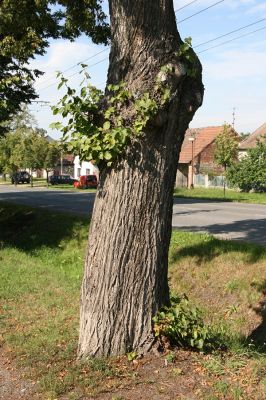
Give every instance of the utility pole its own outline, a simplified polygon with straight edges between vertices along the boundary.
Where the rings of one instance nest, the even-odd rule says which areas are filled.
[[[236,108],[234,106],[232,116],[233,117],[232,122],[232,127],[234,130],[235,124],[235,112]]]
[[[190,189],[194,189],[194,145],[195,137],[193,136],[192,136],[187,139],[191,142],[192,146],[192,149],[191,147],[192,152],[191,157],[192,155],[191,162],[191,178]]]

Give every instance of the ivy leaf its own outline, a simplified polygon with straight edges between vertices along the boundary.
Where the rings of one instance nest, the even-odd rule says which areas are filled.
[[[85,87],[84,86],[81,90],[80,94],[83,99],[85,97],[87,92],[87,88]]]
[[[108,161],[112,159],[112,155],[111,152],[107,151],[105,151],[104,156],[105,160],[109,160]]]
[[[58,122],[53,122],[55,123],[52,123],[48,126],[52,129],[56,129],[60,130],[62,127],[62,123]]]
[[[105,123],[103,125],[103,129],[105,130],[109,130],[110,128],[110,121],[105,121]]]

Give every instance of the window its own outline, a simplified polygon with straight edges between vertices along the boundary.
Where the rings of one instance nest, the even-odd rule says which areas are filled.
[[[81,173],[81,168],[77,168],[77,177],[80,177]]]
[[[86,175],[90,175],[90,169],[86,169]]]

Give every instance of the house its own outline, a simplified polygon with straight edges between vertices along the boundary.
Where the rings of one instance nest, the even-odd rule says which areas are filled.
[[[80,162],[79,156],[76,156],[74,159],[74,178],[77,179],[81,176],[84,175],[96,175],[97,177],[98,180],[99,178],[99,170],[97,166],[95,165],[93,161],[84,161]]]
[[[73,176],[74,174],[74,160],[75,156],[71,154],[62,154],[62,155],[58,160],[56,164],[53,168],[49,169],[48,176],[65,174]],[[46,170],[42,169],[41,170],[37,170],[32,172],[33,177],[40,178],[45,178],[46,180],[47,175]]]
[[[191,128],[186,131],[180,154],[176,179],[176,186],[183,186],[190,187],[196,183],[207,186],[209,184],[208,180],[210,176],[221,175],[223,171],[222,167],[216,164],[214,159],[215,143],[215,139],[223,131],[223,126],[212,126],[208,127],[198,128],[193,129]],[[236,135],[238,134],[234,131]]]
[[[58,161],[58,162],[51,173],[53,175],[59,175],[64,174],[74,176],[74,162],[75,156],[72,154],[62,154],[62,155]]]
[[[240,159],[247,154],[247,150],[255,147],[257,143],[258,140],[262,139],[263,136],[266,136],[266,123],[265,123],[257,129],[244,140],[239,144],[239,159]]]

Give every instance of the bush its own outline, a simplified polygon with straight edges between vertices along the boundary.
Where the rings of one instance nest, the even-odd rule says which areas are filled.
[[[221,332],[215,333],[212,328],[204,324],[204,323],[201,311],[196,307],[192,305],[186,295],[181,296],[175,296],[171,297],[171,307],[165,307],[159,311],[153,319],[155,335],[159,337],[167,337],[172,345],[177,345],[181,347],[202,350],[210,350],[224,347],[221,340],[222,336]]]
[[[238,187],[242,190],[246,192],[252,190],[256,192],[266,192],[266,142],[258,142],[255,148],[249,149],[247,155],[241,159],[238,163],[230,167],[227,172],[226,176],[229,182],[233,185]]]

